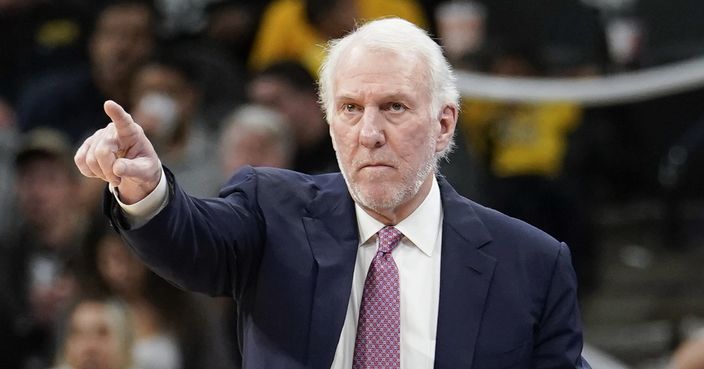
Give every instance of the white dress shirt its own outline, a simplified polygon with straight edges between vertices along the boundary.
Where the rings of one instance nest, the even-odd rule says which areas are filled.
[[[401,329],[400,339],[401,369],[433,369],[434,360],[439,300],[440,272],[443,215],[439,187],[434,177],[431,188],[428,195],[415,211],[395,226],[404,236],[392,253],[399,271],[401,311],[400,317]],[[365,279],[372,260],[376,252],[376,233],[385,226],[373,218],[360,207],[355,205],[360,243],[355,263],[352,287],[345,320],[336,350],[331,369],[348,369],[352,367],[359,311]],[[164,172],[155,190],[143,200],[132,205],[126,205],[117,200],[127,216],[128,221],[136,228],[144,224],[161,210],[167,202],[167,188]]]
[[[439,299],[440,273],[440,259],[442,239],[442,225],[443,215],[439,187],[434,177],[431,190],[419,207],[410,215],[395,226],[404,236],[392,253],[399,272],[400,292],[400,341],[401,368],[432,369],[434,365],[434,358]],[[365,280],[370,264],[377,251],[376,240],[376,233],[385,226],[373,218],[360,207],[355,205],[360,242],[355,265],[352,288],[346,316],[331,369],[350,369],[352,365],[358,318]]]

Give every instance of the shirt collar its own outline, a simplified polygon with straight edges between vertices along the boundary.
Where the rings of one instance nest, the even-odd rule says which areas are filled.
[[[431,256],[436,244],[442,221],[442,207],[439,187],[436,179],[434,176],[432,182],[430,191],[419,207],[414,210],[408,217],[404,219],[395,226],[408,240],[419,248],[426,255]],[[360,245],[364,244],[380,230],[386,225],[375,219],[364,211],[358,204],[355,204],[355,209],[359,233]]]

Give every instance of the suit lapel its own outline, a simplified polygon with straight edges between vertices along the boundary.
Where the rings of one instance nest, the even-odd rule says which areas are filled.
[[[358,245],[358,233],[353,201],[349,195],[341,175],[337,184],[328,189],[322,189],[317,197],[313,200],[308,208],[309,216],[303,218],[303,223],[314,258],[318,267],[311,313],[311,323],[308,347],[308,368],[329,368],[333,360],[340,333],[343,326],[349,300]]]
[[[474,356],[474,351],[486,300],[493,275],[496,262],[494,258],[482,252],[480,248],[491,241],[489,234],[467,200],[458,195],[443,178],[438,178],[444,210],[440,292],[435,358],[435,368],[471,368]],[[354,214],[354,204],[341,177],[335,184],[321,191],[308,208],[308,215],[302,221],[318,268],[312,307],[307,361],[310,368],[329,368],[334,358],[335,351],[344,322],[351,289],[354,267],[359,243],[356,218]]]
[[[444,215],[441,266],[440,295],[436,341],[435,369],[448,368],[471,368],[474,357],[474,351],[487,296],[495,268],[496,260],[479,249],[491,240],[490,235],[473,210],[469,202],[457,194],[443,178],[437,178],[440,185]]]

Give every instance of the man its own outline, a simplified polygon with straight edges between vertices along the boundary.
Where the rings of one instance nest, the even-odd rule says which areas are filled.
[[[234,111],[223,121],[219,136],[218,149],[221,172],[226,180],[237,170],[247,165],[256,166],[263,166],[279,168],[290,168],[295,147],[294,137],[284,117],[275,110],[256,104],[245,104]]]
[[[187,196],[160,163],[159,158],[137,124],[117,105],[109,101],[104,106],[113,122],[87,140],[75,156],[81,173],[108,181],[116,197],[106,196],[112,222],[135,250],[153,269],[181,286],[206,293],[231,295],[238,304],[238,324],[244,368],[589,368],[581,357],[582,339],[574,276],[567,247],[535,228],[464,199],[434,170],[439,159],[450,150],[458,111],[458,95],[450,69],[439,47],[422,30],[401,19],[386,19],[369,23],[333,44],[321,72],[321,96],[342,174],[308,175],[276,169],[244,169],[236,174],[216,199],[200,200]]]
[[[21,350],[0,352],[0,362],[4,362],[3,357],[13,358],[18,363],[7,367],[28,367],[29,363],[48,366],[53,355],[53,329],[60,313],[77,289],[76,277],[83,276],[82,247],[87,242],[90,222],[76,195],[80,187],[79,178],[71,162],[72,149],[68,137],[55,129],[37,128],[23,135],[14,158],[14,195],[16,210],[11,212],[15,220],[12,231],[0,237],[0,292],[0,311],[9,315],[0,319],[9,319],[12,323],[5,330],[13,336],[12,342],[21,342]]]
[[[206,126],[202,112],[202,92],[194,65],[181,55],[169,49],[149,60],[136,72],[130,98],[133,108],[133,115],[140,124],[149,140],[159,152],[162,162],[169,167],[181,184],[190,194],[198,196],[212,196],[217,193],[222,181],[219,175],[217,160],[212,160],[217,154],[217,148],[212,144],[213,138]]]

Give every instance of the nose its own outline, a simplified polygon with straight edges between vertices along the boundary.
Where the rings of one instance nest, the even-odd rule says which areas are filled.
[[[384,145],[386,140],[383,125],[383,118],[378,109],[368,108],[364,110],[363,115],[359,124],[361,125],[360,132],[360,143],[364,146],[370,148],[378,148]]]

